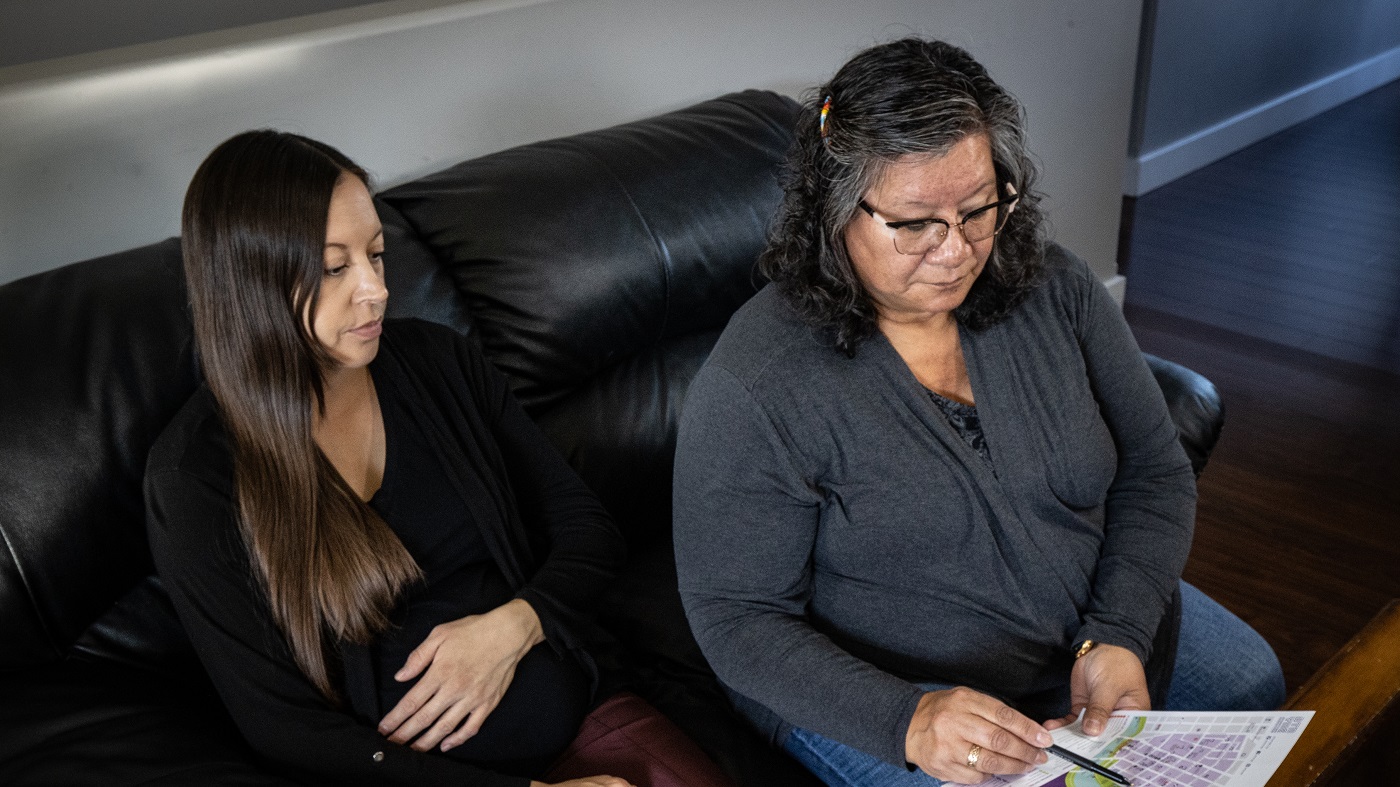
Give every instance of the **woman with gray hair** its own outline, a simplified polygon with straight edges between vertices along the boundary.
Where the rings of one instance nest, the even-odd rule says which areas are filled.
[[[783,212],[759,265],[773,282],[735,314],[687,396],[675,466],[675,541],[681,592],[697,641],[740,707],[829,785],[926,785],[1023,772],[1044,761],[1050,730],[1083,715],[1085,732],[1100,733],[1110,712],[1121,709],[1265,709],[1283,701],[1282,673],[1269,645],[1244,623],[1180,579],[1193,533],[1195,482],[1162,396],[1116,306],[1084,262],[1046,240],[1020,106],[961,48],[908,38],[861,52],[814,94],[798,130]]]

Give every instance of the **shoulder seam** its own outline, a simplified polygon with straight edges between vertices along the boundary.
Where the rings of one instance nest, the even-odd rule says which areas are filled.
[[[768,429],[787,449],[785,453],[787,463],[808,488],[812,488],[811,480],[796,461],[800,458],[802,462],[807,462],[808,458],[802,454],[795,443],[786,437],[785,430],[781,428],[769,410],[754,393],[753,386],[749,385],[730,369],[720,364],[714,364],[715,371],[728,377],[741,387],[747,396],[750,404],[762,418]]]
[[[787,341],[773,347],[763,357],[761,363],[755,364],[752,373],[748,375],[742,375],[730,365],[723,361],[711,359],[707,364],[728,374],[751,394],[758,385],[766,376],[771,366],[777,361],[778,357],[786,352],[792,346],[801,340],[801,337],[793,337]]]

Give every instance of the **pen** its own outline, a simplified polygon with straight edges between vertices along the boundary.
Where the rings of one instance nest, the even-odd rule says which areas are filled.
[[[1098,764],[1092,760],[1056,745],[1052,745],[1044,750],[1048,753],[1054,755],[1101,776],[1126,787],[1130,787],[1131,783],[1123,776]]]

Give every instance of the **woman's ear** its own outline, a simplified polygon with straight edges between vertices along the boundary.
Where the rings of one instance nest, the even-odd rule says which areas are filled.
[[[1005,186],[1008,197],[1018,194],[1018,192],[1013,183],[1008,182]],[[1018,201],[1011,203],[1008,207],[1006,216],[1009,218],[1019,204],[1019,199]]]

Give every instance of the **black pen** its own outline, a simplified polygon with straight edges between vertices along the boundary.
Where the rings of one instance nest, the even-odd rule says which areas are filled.
[[[1112,781],[1126,787],[1130,787],[1131,783],[1123,776],[1098,764],[1092,760],[1057,745],[1050,745],[1045,751]]]

